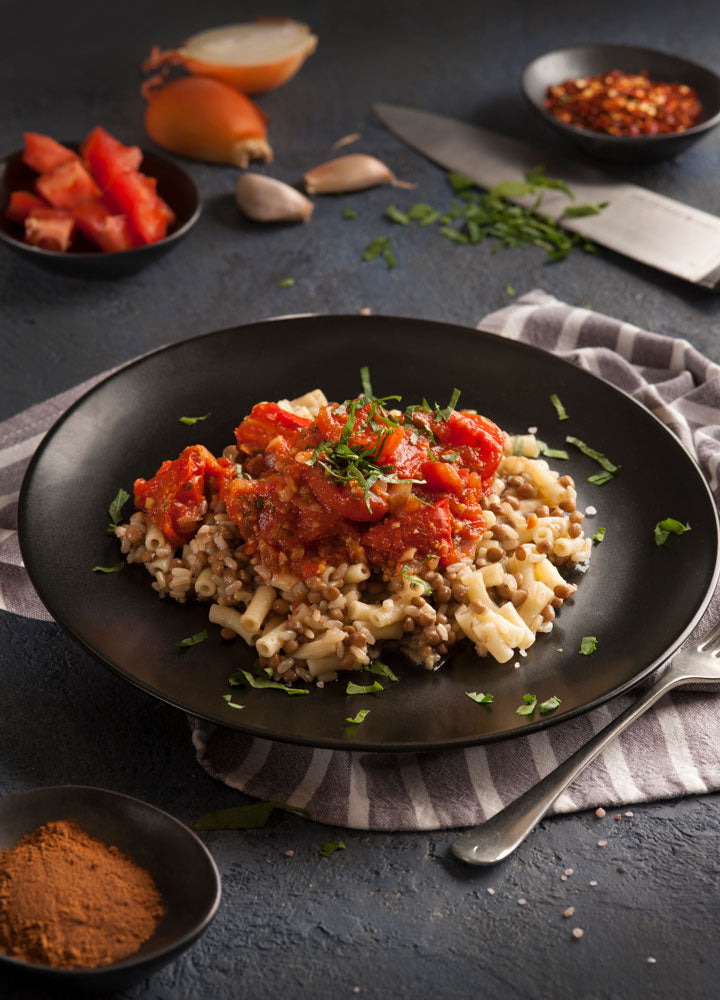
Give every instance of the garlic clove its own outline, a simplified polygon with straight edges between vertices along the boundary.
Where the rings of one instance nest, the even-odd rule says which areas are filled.
[[[236,185],[236,201],[240,210],[251,220],[259,222],[307,222],[314,209],[314,204],[298,190],[281,181],[261,174],[248,172],[240,175]]]
[[[375,157],[365,154],[348,154],[317,166],[304,175],[304,184],[308,194],[342,193],[360,190],[386,183],[396,184],[396,179],[387,166]]]

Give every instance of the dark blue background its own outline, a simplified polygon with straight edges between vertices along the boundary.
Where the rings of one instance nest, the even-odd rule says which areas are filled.
[[[258,100],[269,116],[275,162],[266,172],[295,184],[308,168],[330,157],[335,140],[357,130],[364,138],[346,151],[367,151],[384,159],[401,178],[419,182],[415,193],[384,188],[345,197],[319,199],[309,225],[261,228],[241,220],[232,200],[236,170],[184,161],[205,197],[205,211],[192,236],[165,258],[133,278],[89,281],[52,275],[3,250],[0,260],[0,417],[5,417],[146,350],[199,333],[283,313],[359,311],[425,317],[470,325],[507,301],[506,284],[520,292],[536,287],[671,336],[684,337],[718,362],[718,298],[607,252],[549,265],[534,247],[493,254],[491,245],[458,249],[429,229],[393,227],[382,218],[388,203],[449,203],[444,173],[404,147],[372,119],[372,101],[406,103],[477,122],[572,155],[572,148],[537,119],[518,93],[519,70],[534,56],[555,46],[596,40],[631,42],[670,50],[718,68],[718,12],[713,0],[683,6],[652,3],[408,2],[289,3],[266,11],[242,2],[79,3],[64,5],[5,4],[0,45],[0,131],[3,154],[19,148],[26,128],[71,140],[100,123],[125,141],[143,143],[140,63],[154,42],[170,47],[197,30],[267,14],[289,14],[308,22],[320,38],[318,51],[289,85]],[[619,822],[586,814],[547,821],[515,857],[493,872],[465,869],[447,855],[452,833],[382,835],[330,830],[286,814],[264,830],[206,835],[225,881],[222,909],[205,938],[174,965],[123,995],[134,1000],[187,997],[460,998],[480,996],[546,998],[712,997],[717,995],[718,796],[635,808]],[[240,802],[242,797],[207,777],[195,762],[184,715],[143,695],[91,661],[54,627],[0,614],[1,673],[0,790],[5,794],[38,785],[71,782],[104,785],[151,801],[190,823],[205,811]],[[720,215],[720,130],[676,161],[615,173]],[[398,262],[394,270],[360,260],[367,243],[381,234],[391,236]],[[348,849],[324,860],[319,846],[340,834]],[[359,212],[355,222],[340,217],[345,204]],[[580,942],[569,935],[575,924],[586,930]],[[252,380],[252,357],[238,378]],[[561,916],[568,904],[576,908],[572,921]],[[36,997],[20,990],[2,995]]]

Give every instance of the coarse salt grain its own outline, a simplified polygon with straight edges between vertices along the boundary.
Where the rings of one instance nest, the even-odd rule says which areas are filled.
[[[571,876],[574,872],[575,871],[571,868],[566,868],[564,872],[565,876]]]
[[[627,817],[633,817],[633,815],[634,815],[632,811],[625,811],[624,815]]]
[[[525,905],[527,904],[527,900],[524,898],[522,897],[518,899],[518,905]]]
[[[488,888],[487,889],[487,893],[494,896],[495,892],[494,888],[490,888],[492,887]]]
[[[598,510],[592,505],[590,505],[586,507],[585,512],[588,516],[592,516],[596,514]]]
[[[602,847],[607,846],[608,841],[603,839],[604,840],[600,840],[597,842],[597,846]]]
[[[595,811],[596,818],[597,817],[601,819],[605,817],[606,816],[606,812],[602,807],[598,807]]]
[[[560,875],[560,879],[563,881],[567,881],[567,875],[563,873]]]
[[[531,434],[536,434],[538,429],[537,426],[530,426],[532,427],[528,427],[528,433]]]
[[[656,959],[653,957],[649,957],[645,960],[650,964],[654,964],[656,963]]]
[[[597,884],[598,884],[596,880],[591,880],[589,883],[590,886],[597,886]]]
[[[563,915],[566,919],[567,918],[571,917],[574,913],[575,912],[574,907],[570,906],[563,911]]]
[[[574,938],[579,939],[584,935],[584,929],[577,927],[572,929],[572,934]]]

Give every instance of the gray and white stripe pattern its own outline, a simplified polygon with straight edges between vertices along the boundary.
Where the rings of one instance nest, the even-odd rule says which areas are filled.
[[[312,819],[332,825],[381,830],[437,829],[473,825],[488,818],[538,780],[632,702],[632,696],[623,696],[585,715],[536,733],[488,746],[415,755],[393,755],[316,749],[261,740],[196,719],[190,719],[198,760],[210,774],[249,795],[304,808]],[[717,500],[720,496],[720,368],[702,356],[687,341],[659,336],[593,312],[569,306],[538,290],[480,321],[480,329],[545,348],[623,388],[669,425],[702,466]],[[720,779],[720,695],[685,690],[665,698],[608,748],[555,803],[554,812],[622,805],[718,790]],[[22,475],[35,445],[57,416],[96,380],[23,413],[0,426],[0,607],[29,617],[48,618],[23,572],[16,536],[15,505]],[[706,615],[711,621],[719,617],[720,599],[715,597]]]

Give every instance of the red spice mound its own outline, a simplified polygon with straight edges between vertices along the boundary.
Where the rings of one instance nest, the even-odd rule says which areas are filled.
[[[580,128],[622,136],[648,136],[681,132],[695,124],[702,110],[702,105],[695,90],[684,84],[652,81],[646,71],[636,74],[628,74],[615,69],[608,73],[568,80],[548,88],[544,106],[560,121]]]

